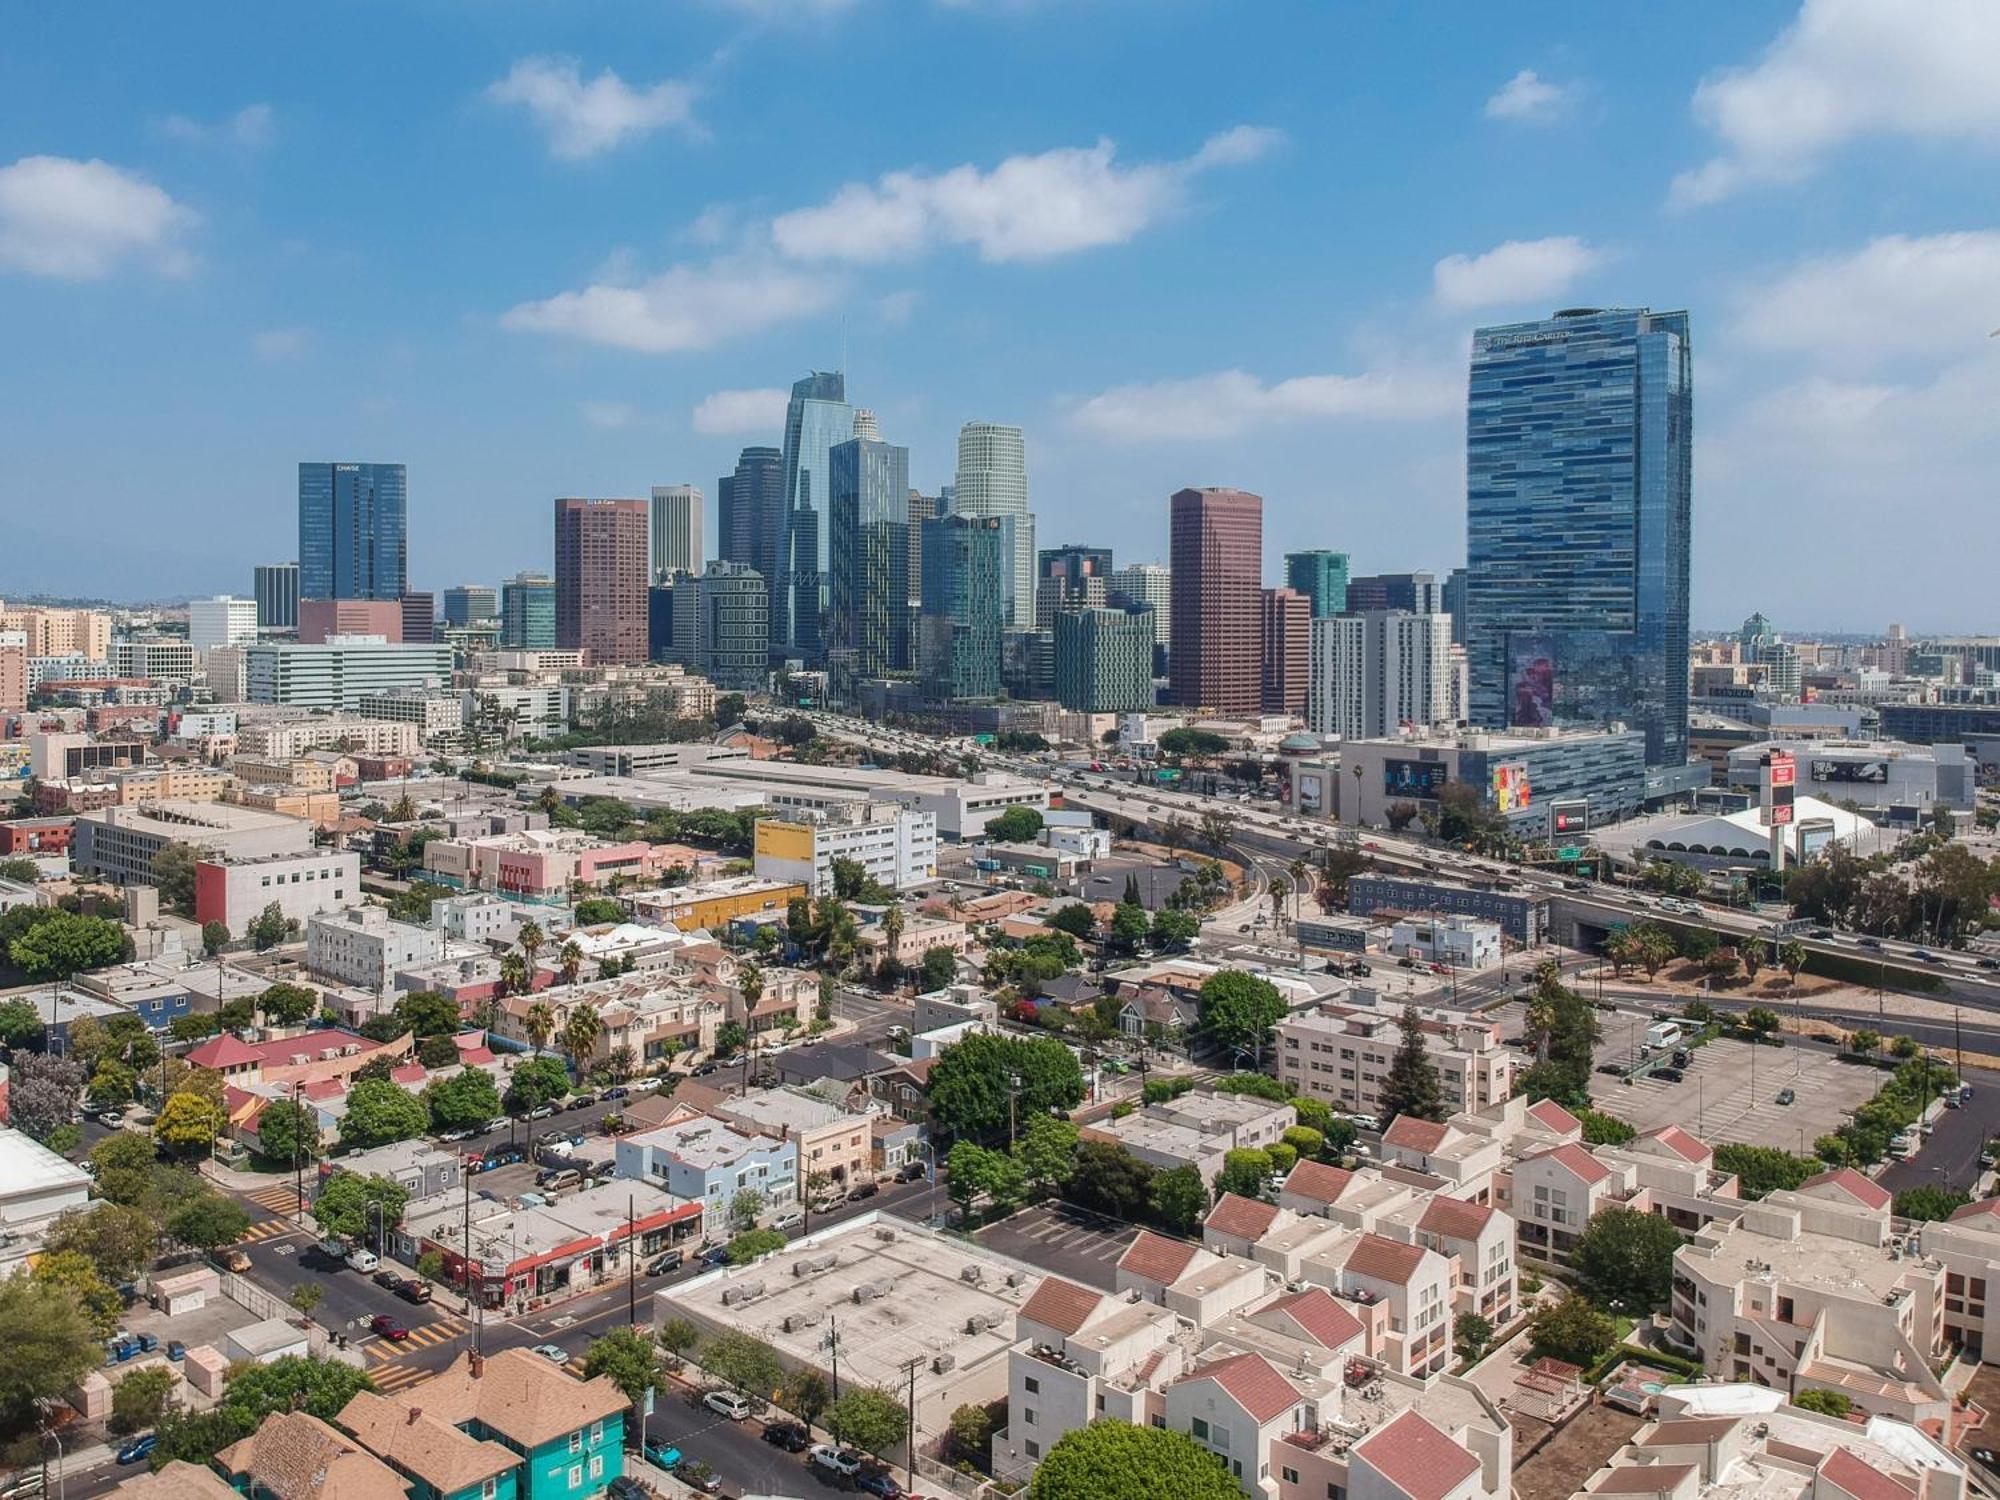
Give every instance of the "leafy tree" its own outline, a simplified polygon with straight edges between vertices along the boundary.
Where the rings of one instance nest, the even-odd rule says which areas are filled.
[[[943,946],[933,946],[925,950],[920,969],[920,991],[927,992],[943,989],[954,981],[957,974],[957,957],[951,949]]]
[[[988,819],[984,829],[989,842],[1016,843],[1032,842],[1041,832],[1045,821],[1041,811],[1025,806],[1013,806]]]
[[[1803,943],[1794,938],[1785,942],[1778,950],[1779,965],[1786,971],[1788,984],[1795,984],[1798,974],[1805,966],[1809,958],[1809,954]]]
[[[728,1215],[731,1225],[739,1230],[746,1230],[753,1225],[766,1207],[767,1199],[763,1191],[754,1187],[746,1187],[737,1191],[730,1201]]]
[[[502,1107],[499,1093],[490,1075],[478,1068],[466,1068],[451,1078],[430,1082],[424,1090],[422,1098],[433,1126],[441,1131],[479,1126],[499,1116]]]
[[[1798,1408],[1838,1418],[1845,1418],[1852,1412],[1852,1400],[1845,1392],[1823,1388],[1808,1388],[1798,1392],[1793,1398],[1792,1404]]]
[[[250,1226],[249,1216],[233,1199],[213,1189],[206,1189],[176,1207],[165,1221],[166,1232],[175,1241],[198,1250],[211,1251],[236,1242]]]
[[[1249,1095],[1276,1103],[1288,1102],[1290,1096],[1282,1084],[1267,1074],[1257,1073],[1238,1073],[1222,1077],[1215,1082],[1214,1091],[1221,1094]]]
[[[907,1436],[909,1411],[887,1392],[875,1387],[861,1386],[848,1389],[828,1407],[823,1420],[826,1427],[839,1441],[878,1456],[892,1451]]]
[[[1197,1167],[1184,1165],[1156,1173],[1152,1178],[1149,1197],[1153,1217],[1166,1230],[1184,1236],[1194,1236],[1198,1231],[1208,1207],[1208,1194]]]
[[[339,1138],[343,1148],[369,1148],[424,1135],[430,1124],[429,1112],[422,1101],[394,1083],[373,1079],[357,1084],[349,1093],[347,1110],[340,1123]]]
[[[409,1190],[391,1179],[342,1171],[329,1179],[308,1211],[325,1235],[357,1239],[378,1229],[385,1233],[400,1223],[409,1199]]]
[[[1678,1231],[1662,1217],[1648,1212],[1613,1206],[1602,1209],[1591,1217],[1575,1247],[1572,1262],[1582,1287],[1597,1301],[1634,1313],[1665,1304],[1670,1293],[1673,1255],[1683,1241]]]
[[[437,991],[419,990],[405,994],[396,1002],[394,1013],[404,1024],[405,1030],[419,1038],[434,1036],[449,1036],[459,1029],[461,1018],[458,1004]]]
[[[1593,1109],[1581,1111],[1580,1119],[1583,1126],[1583,1139],[1589,1145],[1620,1145],[1634,1140],[1638,1134],[1634,1126],[1616,1116]]]
[[[1758,1006],[1749,1008],[1743,1018],[1744,1026],[1758,1042],[1765,1041],[1779,1029],[1782,1019],[1769,1007]]]
[[[116,1328],[123,1311],[123,1300],[113,1286],[103,1278],[91,1260],[78,1252],[59,1252],[40,1255],[28,1276],[35,1285],[71,1299],[83,1312],[99,1338],[109,1336]]]
[[[695,1360],[705,1371],[741,1391],[768,1394],[780,1387],[784,1374],[782,1363],[774,1350],[748,1334],[725,1330],[709,1338],[698,1347]]]
[[[70,1296],[53,1294],[26,1275],[17,1275],[0,1281],[0,1348],[7,1350],[7,1358],[0,1361],[0,1433],[12,1436],[35,1427],[40,1403],[55,1399],[103,1362],[103,1349],[84,1310]]]
[[[727,1259],[732,1266],[746,1265],[761,1257],[783,1249],[788,1241],[783,1232],[773,1229],[748,1229],[731,1238],[726,1248]]]
[[[1014,1155],[1028,1183],[1039,1192],[1051,1192],[1067,1180],[1071,1171],[1078,1138],[1078,1128],[1075,1124],[1047,1115],[1036,1115],[1029,1119],[1014,1149]]]
[[[647,1331],[626,1327],[615,1327],[592,1340],[584,1362],[584,1378],[593,1379],[601,1375],[609,1377],[631,1403],[643,1402],[647,1389],[663,1385],[653,1336]]]
[[[1169,950],[1183,950],[1200,935],[1200,919],[1186,910],[1165,908],[1155,914],[1152,921],[1151,936],[1156,946]]]
[[[1272,1028],[1287,1012],[1283,998],[1270,982],[1239,970],[1222,970],[1205,980],[1198,995],[1198,1026],[1203,1035],[1217,1047],[1238,1054],[1259,1052],[1267,1042]]]
[[[143,1211],[111,1202],[102,1202],[87,1210],[69,1212],[58,1218],[45,1235],[43,1251],[48,1255],[76,1253],[90,1261],[106,1281],[115,1284],[130,1280],[153,1259],[158,1247],[158,1227],[152,1217]]]
[[[207,1412],[170,1411],[160,1420],[156,1465],[179,1459],[204,1466],[215,1453],[255,1431],[267,1415],[298,1409],[331,1423],[359,1391],[375,1389],[373,1381],[357,1367],[337,1361],[293,1355],[267,1365],[248,1365],[233,1377],[217,1407]]]
[[[169,1096],[156,1118],[153,1133],[161,1143],[178,1152],[184,1153],[210,1149],[221,1134],[225,1123],[223,1112],[217,1103],[192,1092],[178,1092]]]
[[[700,1339],[699,1329],[690,1321],[679,1317],[669,1319],[660,1325],[656,1335],[658,1345],[670,1355],[683,1356],[693,1349]]]
[[[1078,1144],[1066,1194],[1069,1200],[1116,1218],[1135,1220],[1141,1218],[1150,1206],[1155,1170],[1116,1142],[1084,1140]]]
[[[562,1031],[563,1046],[570,1056],[580,1077],[587,1069],[597,1042],[603,1031],[603,1019],[595,1008],[587,1004],[572,1006],[566,1018]],[[746,998],[754,1005],[755,997],[746,994]]]
[[[52,1131],[73,1121],[78,1096],[84,1084],[84,1069],[74,1060],[42,1054],[25,1054],[15,1056],[8,1098],[9,1117],[14,1126],[35,1139],[45,1141]]]
[[[1544,1305],[1530,1318],[1529,1333],[1534,1353],[1587,1368],[1593,1365],[1614,1347],[1617,1337],[1616,1323],[1580,1293],[1573,1293],[1559,1302]]]
[[[316,1014],[320,1006],[319,996],[309,988],[281,981],[270,985],[256,997],[256,1007],[272,1025],[287,1027],[298,1025]]]
[[[1921,1050],[1919,1044],[1912,1038],[1906,1035],[1899,1035],[1890,1042],[1889,1047],[1892,1056],[1898,1059],[1907,1060],[1916,1058]]]
[[[503,1104],[507,1114],[520,1115],[562,1098],[567,1094],[570,1084],[569,1075],[563,1063],[556,1058],[540,1057],[521,1063],[514,1069],[503,1098]]]
[[[1414,1005],[1405,1006],[1399,1025],[1401,1040],[1382,1082],[1380,1097],[1380,1111],[1386,1120],[1405,1115],[1429,1121],[1441,1121],[1447,1116],[1436,1066],[1429,1060],[1419,1015]]]
[[[1047,919],[1050,927],[1067,934],[1079,941],[1091,941],[1096,937],[1098,923],[1088,903],[1077,901],[1065,905]]]
[[[185,915],[192,913],[195,896],[196,865],[200,856],[193,847],[182,843],[172,843],[161,848],[151,860],[151,875],[162,905]]]
[[[132,1206],[141,1201],[159,1157],[153,1140],[138,1132],[120,1131],[99,1140],[87,1155],[100,1193],[113,1204]]]
[[[451,1036],[430,1036],[422,1039],[416,1050],[416,1057],[419,1064],[428,1070],[435,1071],[455,1067],[459,1060],[459,1049]]]
[[[1935,1184],[1925,1184],[1905,1190],[1895,1195],[1893,1210],[1897,1216],[1917,1221],[1935,1221],[1948,1219],[1953,1212],[1971,1201],[1970,1195],[1963,1191],[1951,1190]]]
[[[607,897],[591,897],[575,903],[575,919],[578,926],[587,927],[617,923],[624,921],[625,913],[622,904],[615,899]]]
[[[227,924],[212,919],[201,924],[200,935],[205,954],[212,957],[221,952],[232,938]]]
[[[278,903],[272,901],[248,925],[246,934],[257,951],[264,952],[284,941],[297,931],[296,920],[286,917]]]
[[[132,1069],[113,1058],[107,1057],[98,1062],[86,1091],[93,1102],[106,1105],[125,1105],[135,1097],[136,1079]]]
[[[1461,1359],[1470,1362],[1477,1360],[1491,1341],[1493,1328],[1489,1320],[1475,1313],[1460,1313],[1453,1324],[1455,1349]]]
[[[256,1118],[256,1130],[262,1156],[273,1161],[316,1160],[321,1153],[318,1117],[314,1111],[290,1100],[280,1099],[268,1103]]]
[[[1864,1057],[1871,1057],[1882,1046],[1882,1038],[1877,1032],[1864,1028],[1851,1033],[1847,1039],[1847,1046],[1854,1052]]]
[[[119,1380],[113,1391],[111,1427],[114,1432],[128,1435],[151,1427],[158,1421],[177,1381],[175,1371],[165,1366],[152,1366],[132,1371]]]
[[[1253,1148],[1239,1148],[1226,1151],[1224,1158],[1224,1166],[1215,1179],[1215,1195],[1218,1201],[1224,1196],[1230,1194],[1253,1199],[1268,1200],[1270,1196],[1269,1181],[1275,1171],[1269,1151]]]
[[[952,1445],[959,1455],[977,1464],[985,1460],[994,1429],[993,1419],[986,1407],[967,1402],[955,1408],[949,1416],[948,1432]]]
[[[8,953],[12,963],[30,978],[37,981],[67,979],[78,973],[122,962],[128,955],[128,940],[118,923],[100,917],[57,911],[13,940]]]
[[[1758,1199],[1775,1190],[1793,1190],[1822,1169],[1817,1159],[1795,1156],[1776,1147],[1732,1144],[1715,1147],[1714,1164],[1717,1170],[1734,1174],[1739,1178],[1739,1191],[1745,1199]]]
[[[1184,1433],[1105,1418],[1071,1430],[1048,1449],[1030,1484],[1029,1500],[1187,1500],[1241,1500],[1242,1491],[1226,1467],[1213,1454]]]
[[[1005,1208],[1018,1201],[1025,1191],[1026,1178],[1020,1164],[1005,1152],[988,1150],[969,1141],[960,1140],[953,1148],[947,1160],[948,1173],[947,1190],[964,1215],[969,1216],[971,1207],[982,1195],[991,1199],[996,1207]]]
[[[43,1018],[35,1006],[25,999],[15,998],[0,1002],[0,1043],[11,1049],[42,1045],[46,1028]]]
[[[33,884],[39,882],[41,871],[35,860],[25,857],[0,858],[0,880],[6,880],[21,884]]]
[[[992,1137],[1007,1128],[1012,1079],[1020,1079],[1013,1112],[1017,1122],[1039,1114],[1074,1108],[1085,1096],[1081,1068],[1070,1048],[1051,1038],[1020,1038],[983,1033],[970,1035],[940,1052],[929,1076],[929,1104],[934,1127],[954,1138]]]

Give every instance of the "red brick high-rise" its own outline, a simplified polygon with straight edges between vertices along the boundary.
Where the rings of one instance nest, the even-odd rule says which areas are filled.
[[[1306,711],[1310,670],[1311,600],[1303,592],[1281,587],[1262,590],[1262,707],[1266,713],[1282,713],[1303,717]]]
[[[1171,701],[1184,708],[1205,707],[1225,713],[1256,714],[1262,705],[1262,501],[1259,496],[1230,488],[1178,490],[1170,499],[1171,624],[1169,682]]]
[[[648,658],[648,586],[651,578],[648,550],[648,502],[637,499],[564,499],[555,501],[556,646],[560,649],[580,649],[592,665],[644,663]]]

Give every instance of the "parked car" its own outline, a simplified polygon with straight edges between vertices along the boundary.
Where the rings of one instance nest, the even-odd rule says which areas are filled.
[[[410,1330],[401,1322],[388,1314],[378,1314],[371,1317],[369,1325],[371,1332],[394,1342],[400,1342],[408,1339]]]
[[[128,1465],[145,1461],[150,1458],[158,1443],[157,1433],[147,1433],[132,1438],[117,1450],[116,1462],[121,1465]]]
[[[847,1195],[848,1201],[853,1202],[863,1201],[876,1195],[879,1190],[878,1186],[873,1180],[862,1182],[856,1185]]]
[[[857,1474],[852,1481],[855,1488],[863,1493],[879,1497],[883,1500],[902,1500],[906,1493],[887,1469],[870,1469]]]
[[[371,1278],[375,1284],[385,1289],[393,1291],[397,1289],[403,1278],[395,1269],[385,1267],[377,1271]]]
[[[529,1120],[538,1120],[550,1118],[558,1112],[558,1106],[552,1103],[544,1103],[527,1111],[523,1118]]]
[[[801,1209],[792,1208],[775,1215],[770,1221],[770,1228],[780,1231],[788,1231],[801,1226],[804,1222],[804,1214]]]
[[[604,1091],[601,1097],[606,1100],[621,1100],[629,1096],[631,1091],[624,1085],[614,1085]]]
[[[628,1475],[621,1475],[612,1480],[606,1491],[611,1500],[650,1500],[655,1493],[638,1480]]]
[[[860,1457],[853,1452],[827,1444],[813,1444],[808,1451],[808,1462],[812,1465],[841,1477],[851,1479],[860,1472]]]
[[[678,1447],[663,1437],[649,1437],[645,1441],[643,1448],[646,1458],[661,1468],[670,1471],[682,1461],[682,1454]]]
[[[728,1252],[726,1244],[711,1247],[703,1252],[700,1258],[700,1264],[705,1267],[713,1267],[726,1263]]]
[[[1653,1076],[1662,1081],[1676,1084],[1683,1081],[1684,1077],[1682,1070],[1672,1067],[1667,1067],[1656,1070]]]
[[[739,1393],[722,1389],[713,1389],[703,1394],[702,1405],[734,1421],[746,1420],[752,1413],[751,1403]]]
[[[684,1249],[674,1248],[666,1251],[657,1256],[645,1266],[644,1273],[648,1276],[657,1276],[667,1274],[680,1268],[685,1262],[685,1253]]]
[[[1784,1106],[1791,1106],[1795,1101],[1795,1092],[1790,1086],[1780,1090],[1776,1097],[1777,1104]]]
[[[409,1277],[402,1280],[396,1288],[397,1295],[408,1302],[419,1305],[428,1303],[432,1300],[433,1290],[429,1282],[419,1277]]]
[[[436,1138],[440,1143],[459,1143],[472,1139],[477,1132],[469,1126],[450,1130],[439,1132]]]
[[[534,1346],[531,1352],[560,1365],[568,1363],[570,1358],[568,1351],[561,1346],[549,1343]]]
[[[904,1163],[899,1169],[896,1175],[896,1182],[905,1183],[923,1178],[926,1174],[925,1163],[921,1160],[913,1160]]]
[[[778,1421],[767,1426],[763,1434],[764,1441],[791,1453],[803,1452],[812,1445],[809,1429],[802,1424],[790,1421]]]
[[[582,1109],[594,1105],[597,1101],[597,1096],[593,1093],[586,1092],[575,1096],[568,1100],[564,1108],[571,1111]]]
[[[379,1259],[375,1253],[364,1248],[357,1247],[347,1253],[346,1262],[349,1267],[365,1274],[373,1273],[379,1266]]]
[[[228,1248],[219,1252],[218,1259],[223,1269],[235,1273],[247,1272],[251,1267],[251,1260],[246,1252],[237,1248]]]
[[[1624,1071],[1623,1067],[1617,1064],[1597,1065],[1596,1072],[1610,1076],[1621,1076]]]
[[[488,1120],[479,1132],[482,1134],[490,1134],[508,1128],[508,1121],[504,1116]]]
[[[695,1459],[683,1459],[674,1472],[676,1477],[689,1487],[702,1494],[711,1495],[721,1494],[722,1480],[707,1464]]]

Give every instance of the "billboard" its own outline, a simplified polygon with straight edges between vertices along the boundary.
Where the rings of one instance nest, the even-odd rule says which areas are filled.
[[[1851,760],[1814,759],[1810,764],[1811,781],[1822,783],[1855,783],[1884,784],[1890,779],[1887,759]]]
[[[1554,802],[1550,807],[1550,824],[1551,834],[1559,837],[1580,835],[1589,831],[1589,805],[1587,800],[1577,799]]]
[[[1773,751],[1763,759],[1762,797],[1765,825],[1772,827],[1788,825],[1794,821],[1794,802],[1796,787],[1796,760],[1789,752]]]
[[[1824,851],[1834,840],[1835,830],[1832,819],[1805,819],[1798,822],[1795,835],[1796,843],[1796,857],[1799,862],[1808,861]]]
[[[1531,800],[1531,789],[1526,766],[1520,763],[1508,763],[1492,767],[1492,786],[1495,805],[1499,813],[1506,814],[1528,808]]]
[[[1546,635],[1511,636],[1508,641],[1509,665],[1507,723],[1514,726],[1547,727],[1555,723],[1555,642]]]
[[[1390,797],[1435,800],[1443,786],[1449,781],[1449,767],[1442,762],[1401,759],[1386,759],[1383,764],[1385,795]]]

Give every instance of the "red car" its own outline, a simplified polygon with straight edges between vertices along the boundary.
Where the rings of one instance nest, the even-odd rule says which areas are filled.
[[[386,1338],[393,1342],[406,1340],[409,1336],[409,1331],[404,1324],[387,1314],[377,1314],[370,1319],[371,1332]]]

